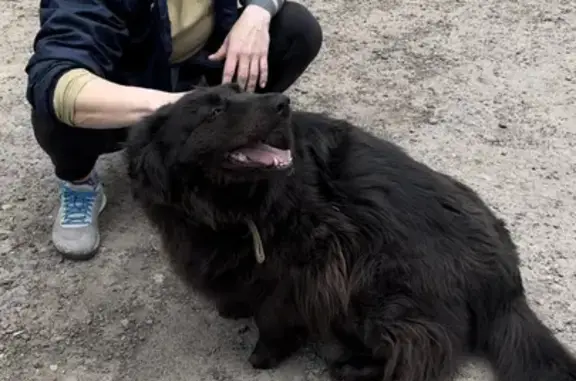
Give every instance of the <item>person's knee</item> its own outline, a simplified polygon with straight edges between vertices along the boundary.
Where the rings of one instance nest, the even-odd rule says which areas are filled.
[[[290,33],[299,45],[299,52],[307,57],[311,61],[316,57],[322,47],[323,39],[323,32],[319,22],[313,14],[302,4],[290,1],[286,1],[279,15],[283,20],[282,24],[284,28],[290,28]]]
[[[54,131],[54,126],[48,122],[40,115],[33,109],[30,112],[30,117],[31,123],[33,130],[34,136],[36,140],[39,145],[46,153],[51,154],[52,148],[51,140],[53,140],[52,136]]]
[[[100,130],[69,126],[40,114],[33,109],[30,114],[34,135],[39,146],[51,159],[55,167],[57,176],[65,180],[75,180],[84,176],[91,170],[100,155],[118,151],[123,148],[122,144],[125,140],[128,132],[127,128],[104,129]]]

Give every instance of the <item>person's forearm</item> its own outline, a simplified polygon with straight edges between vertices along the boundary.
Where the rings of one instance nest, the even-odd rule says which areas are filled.
[[[76,78],[65,78],[58,85],[55,94],[55,108],[58,118],[65,123],[73,126],[82,128],[105,129],[126,127],[133,124],[157,110],[160,106],[176,100],[180,95],[149,89],[119,85],[98,77],[91,74],[81,73],[76,72]]]
[[[161,106],[175,99],[171,94],[155,90],[136,87],[123,86],[98,78],[87,84],[78,95],[75,105],[74,125],[86,128],[109,128],[124,127],[135,123],[154,112]]]

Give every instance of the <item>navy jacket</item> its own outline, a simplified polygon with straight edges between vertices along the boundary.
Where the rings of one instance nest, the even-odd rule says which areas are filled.
[[[26,98],[38,114],[56,121],[53,106],[53,95],[56,82],[64,72],[74,68],[84,68],[104,78],[117,83],[169,91],[174,87],[174,72],[169,61],[172,47],[171,42],[170,24],[166,0],[41,0],[39,13],[40,29],[34,41],[34,52],[25,69],[28,76]],[[237,0],[214,0],[215,20],[215,33],[227,33],[237,19]]]

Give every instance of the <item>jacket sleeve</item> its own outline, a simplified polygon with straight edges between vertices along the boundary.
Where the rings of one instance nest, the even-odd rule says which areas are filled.
[[[105,79],[112,73],[122,55],[123,47],[128,41],[128,33],[124,23],[118,15],[110,9],[106,3],[112,0],[41,0],[39,12],[40,28],[33,42],[33,53],[25,69],[28,76],[26,95],[27,100],[38,114],[56,120],[53,105],[54,90],[58,80],[65,72],[75,68],[83,68]]]
[[[256,5],[261,7],[265,9],[270,12],[271,16],[275,16],[280,10],[284,4],[286,0],[240,0],[240,2],[243,6],[252,5]]]

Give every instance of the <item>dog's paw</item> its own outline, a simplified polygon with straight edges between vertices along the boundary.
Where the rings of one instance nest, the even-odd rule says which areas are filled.
[[[250,318],[253,317],[253,312],[248,304],[240,303],[223,303],[218,306],[218,310],[219,316],[226,319],[230,319],[234,320]]]
[[[353,364],[346,362],[336,362],[331,365],[330,372],[331,379],[335,381],[381,381],[384,374],[382,366]]]

